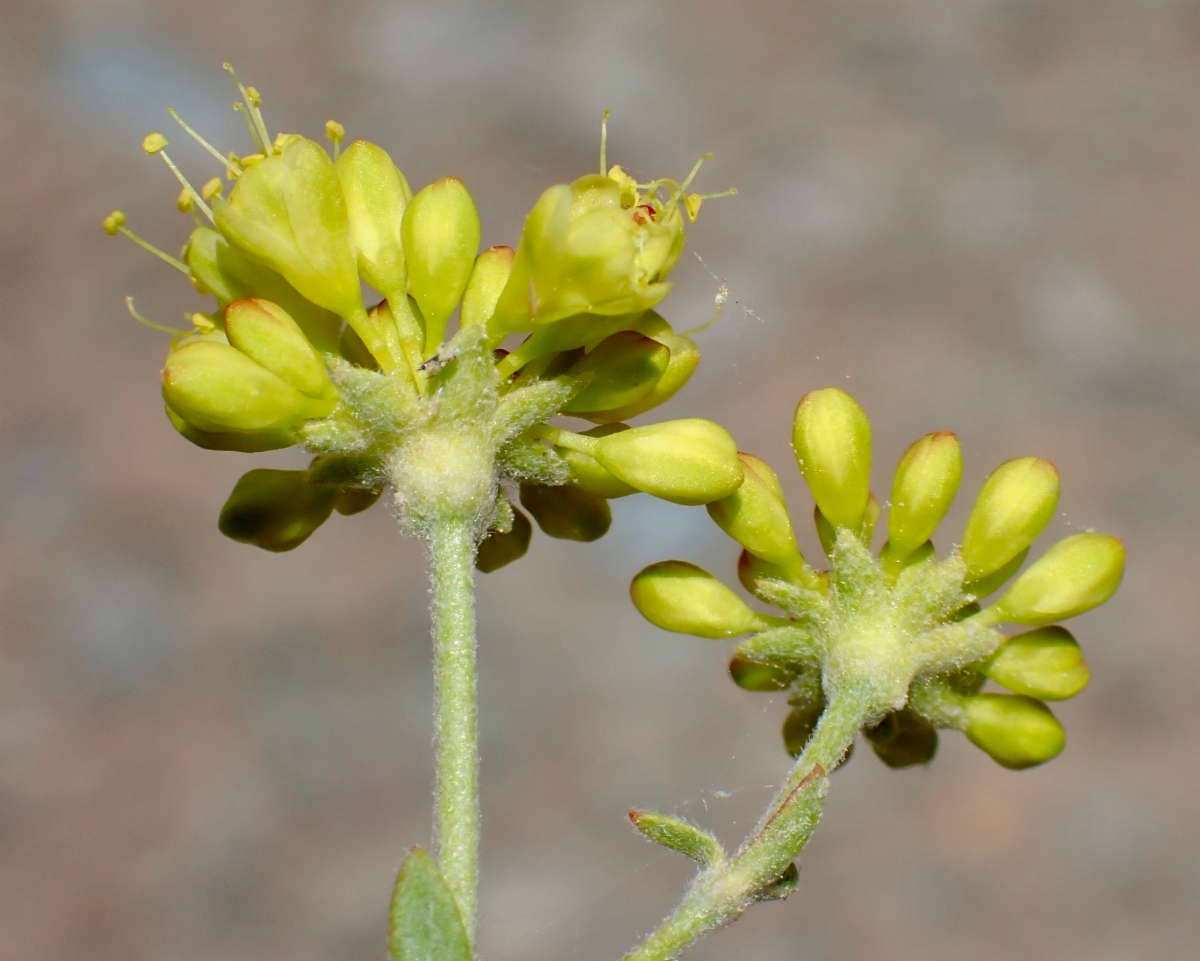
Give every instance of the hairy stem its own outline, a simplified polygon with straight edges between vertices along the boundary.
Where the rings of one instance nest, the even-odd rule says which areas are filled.
[[[787,867],[802,850],[817,823],[823,805],[824,775],[839,764],[870,709],[864,699],[848,694],[834,699],[825,711],[806,748],[755,829],[730,861],[699,873],[679,907],[640,946],[626,956],[624,961],[668,961],[679,955],[705,933],[738,917]]]
[[[472,525],[464,520],[444,520],[433,523],[429,538],[431,565],[435,654],[437,771],[435,813],[440,868],[448,885],[455,896],[471,943],[475,941],[478,866],[479,817],[474,573],[475,541]]]

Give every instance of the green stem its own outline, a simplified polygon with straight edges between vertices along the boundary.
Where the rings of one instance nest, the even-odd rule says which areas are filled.
[[[457,901],[471,944],[475,941],[478,864],[479,817],[474,574],[475,538],[469,521],[447,519],[434,522],[429,538],[431,565],[435,653],[437,770],[435,811],[440,870]]]
[[[805,845],[817,823],[823,805],[824,775],[839,764],[870,711],[867,701],[849,694],[831,701],[801,756],[755,829],[732,859],[700,873],[678,908],[640,946],[626,956],[624,961],[671,961],[709,930],[732,921],[757,899],[757,895],[778,878]]]

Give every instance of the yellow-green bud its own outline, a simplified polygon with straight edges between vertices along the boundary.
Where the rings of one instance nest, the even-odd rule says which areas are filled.
[[[729,674],[736,684],[746,690],[758,692],[773,692],[787,689],[795,677],[794,673],[772,666],[751,661],[737,656],[729,662]]]
[[[651,202],[635,205],[635,198],[623,194],[620,184],[606,176],[588,175],[569,185],[557,185],[544,192],[527,219],[511,276],[490,325],[492,335],[527,330],[577,314],[620,315],[654,306],[671,290],[665,278],[682,250],[683,219],[676,205]]]
[[[462,328],[486,324],[493,313],[498,299],[512,270],[514,251],[506,246],[495,246],[483,251],[476,259],[462,299],[460,322]]]
[[[999,569],[976,580],[967,580],[963,586],[963,593],[973,595],[977,600],[988,597],[1006,583],[1020,568],[1028,556],[1030,548],[1026,547]]]
[[[323,361],[294,320],[280,307],[266,300],[254,298],[235,301],[225,309],[225,330],[230,344],[261,366],[290,384],[302,393],[314,398],[336,399],[337,395]]]
[[[1050,701],[1067,699],[1080,692],[1087,685],[1090,675],[1078,644],[1069,632],[1057,625],[1037,629],[1010,639],[984,663],[981,669],[984,675],[1012,692]]]
[[[233,301],[250,297],[258,297],[279,305],[296,321],[306,337],[319,351],[336,352],[342,321],[339,316],[307,300],[281,276],[271,269],[253,261],[235,249],[216,231],[206,227],[198,227],[192,232],[184,257],[192,273],[193,283],[201,293],[214,295],[223,308]]]
[[[649,566],[636,575],[631,586],[631,598],[639,611],[648,621],[665,630],[709,638],[729,638],[787,622],[754,612],[731,590],[701,568],[683,561],[664,561]]]
[[[943,431],[927,435],[910,446],[901,459],[894,475],[888,521],[888,540],[891,555],[899,561],[929,540],[949,509],[959,486],[962,474],[962,457],[959,443],[955,434]]]
[[[212,341],[199,341],[186,344],[169,355],[163,371],[163,396],[169,407],[199,430],[217,432],[230,430],[252,432],[293,428],[305,420],[327,416],[336,405],[336,401],[309,398],[228,344]]]
[[[234,540],[275,552],[292,550],[309,537],[331,515],[336,491],[330,487],[308,483],[307,471],[255,469],[244,475],[237,483],[221,512],[218,525],[222,534]]]
[[[1117,589],[1124,571],[1125,551],[1123,543],[1114,536],[1081,532],[1061,540],[1019,577],[988,613],[993,622],[1005,621],[1031,626],[1040,626],[1079,615],[1105,602]]]
[[[298,438],[291,428],[283,428],[252,432],[234,431],[205,431],[190,424],[184,418],[167,406],[166,411],[168,418],[177,431],[189,441],[203,449],[254,453],[287,448],[296,444]]]
[[[337,487],[333,503],[335,511],[344,516],[352,516],[370,508],[378,501],[383,491],[382,487],[370,487]]]
[[[362,279],[389,299],[405,296],[407,279],[405,256],[401,235],[401,225],[406,206],[412,195],[411,188],[386,151],[374,144],[359,139],[341,153],[334,166],[345,200],[350,232],[357,254],[358,271]]]
[[[428,185],[415,195],[405,211],[402,227],[404,250],[408,265],[409,293],[419,305],[426,329],[426,354],[431,356],[442,342],[447,322],[466,289],[474,264],[480,241],[480,222],[474,202],[462,181],[456,177],[448,177]]]
[[[781,732],[786,750],[793,757],[800,757],[818,723],[825,706],[823,700],[796,705],[786,718]]]
[[[889,768],[898,769],[931,762],[938,747],[938,736],[936,728],[922,717],[906,708],[886,714],[879,722],[863,731],[876,754]]]
[[[637,493],[637,489],[616,478],[590,455],[582,452],[558,447],[558,452],[566,462],[571,472],[571,479],[569,483],[583,490],[607,499],[617,498]],[[584,436],[601,437],[627,430],[629,426],[622,424],[606,424],[584,432]]]
[[[846,528],[860,533],[868,506],[871,462],[871,428],[865,413],[851,396],[836,387],[806,393],[797,407],[793,429],[793,446],[800,469],[822,514],[836,528]]]
[[[743,472],[732,437],[716,423],[702,419],[683,419],[635,428],[598,439],[587,452],[617,478],[642,491],[672,502],[687,505],[699,505],[728,496],[742,484]]]
[[[814,509],[814,523],[818,536],[819,541],[826,556],[831,558],[837,541],[837,529],[825,518],[818,505]],[[870,544],[876,524],[881,514],[881,507],[874,493],[869,493],[867,507],[860,528],[860,538],[866,545]]]
[[[610,336],[589,352],[571,368],[570,373],[578,378],[590,378],[586,384],[564,408],[565,412],[586,417],[592,412],[621,408],[638,400],[649,392],[666,371],[670,357],[669,349],[657,341],[632,331],[623,331]]]
[[[978,580],[1002,567],[1035,540],[1053,516],[1059,496],[1059,479],[1057,469],[1047,461],[1031,457],[1007,461],[988,477],[980,491],[965,529],[961,551],[967,566],[966,580]]]
[[[1061,725],[1047,707],[1039,701],[1023,695],[979,694],[964,699],[966,723],[965,732],[970,740],[1004,767],[1017,770],[1035,766],[1050,760],[1059,754],[1065,746],[1065,733]]]
[[[612,520],[611,509],[604,498],[573,485],[551,486],[523,483],[520,488],[520,500],[546,534],[554,538],[588,542],[597,540],[608,531]]]
[[[738,453],[743,468],[744,482],[738,489],[724,499],[707,504],[707,511],[721,529],[751,553],[794,574],[802,569],[804,560],[797,546],[779,482],[773,470],[764,462],[750,454]]]
[[[528,549],[532,535],[532,524],[524,513],[513,507],[513,522],[511,530],[507,532],[492,530],[479,544],[475,563],[476,569],[488,574],[524,556]]]
[[[764,579],[771,579],[791,581],[788,571],[753,555],[744,549],[739,557],[737,571],[738,580],[748,592],[761,597],[757,581]]]
[[[214,198],[213,207],[217,227],[227,240],[248,256],[278,272],[307,299],[347,319],[360,317],[363,309],[357,263],[345,201],[332,160],[321,146],[305,138],[293,137],[281,152],[259,161],[242,173],[228,199]]]
[[[694,341],[683,335],[675,334],[665,320],[652,310],[647,310],[630,329],[651,338],[669,349],[670,357],[666,370],[647,393],[637,400],[625,406],[609,410],[598,411],[585,415],[587,419],[600,423],[607,423],[626,420],[659,406],[675,395],[687,382],[695,371],[700,359],[700,352]]]

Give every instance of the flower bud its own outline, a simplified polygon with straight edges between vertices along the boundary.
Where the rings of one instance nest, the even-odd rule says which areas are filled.
[[[188,422],[203,431],[267,431],[294,428],[305,420],[327,416],[336,405],[336,400],[319,400],[308,397],[228,344],[212,341],[197,341],[184,345],[170,354],[163,371],[163,396],[169,407]]]
[[[598,439],[588,452],[615,477],[642,491],[672,502],[687,505],[699,505],[728,496],[742,484],[743,471],[732,436],[710,420],[684,419],[635,428]]]
[[[364,487],[347,486],[336,488],[333,505],[335,510],[343,516],[352,516],[370,508],[378,501],[383,491],[383,487]]]
[[[254,453],[287,448],[295,445],[298,439],[293,429],[284,428],[250,432],[238,431],[205,431],[192,425],[167,405],[166,410],[168,418],[177,431],[188,440],[203,449]]]
[[[491,530],[478,546],[475,565],[478,570],[484,573],[490,573],[524,556],[528,549],[532,535],[532,524],[526,515],[514,507],[512,529],[507,532]]]
[[[682,250],[683,219],[674,200],[666,203],[624,194],[615,179],[591,174],[571,184],[548,188],[528,216],[511,275],[490,326],[493,336],[530,329],[578,314],[618,315],[642,310],[658,303],[671,288],[664,280]]]
[[[900,460],[894,476],[888,522],[888,540],[891,555],[900,561],[929,540],[950,507],[958,488],[962,473],[962,456],[957,436],[950,432],[938,432],[927,435],[911,445]]]
[[[994,623],[1002,620],[1030,626],[1040,626],[1079,615],[1103,603],[1114,593],[1120,582],[1124,571],[1125,551],[1122,541],[1110,535],[1083,533],[1067,537],[1054,545],[1016,580],[989,612]]]
[[[669,349],[656,341],[633,331],[623,331],[610,336],[588,353],[570,369],[571,376],[586,380],[585,385],[564,408],[564,412],[587,417],[592,412],[621,408],[638,400],[649,392],[666,371],[670,357]]]
[[[246,299],[232,302],[225,310],[225,328],[229,343],[259,365],[293,386],[302,393],[314,398],[336,399],[337,395],[321,358],[292,318],[279,306],[262,299]]]
[[[835,527],[861,531],[868,504],[871,460],[871,428],[865,413],[851,396],[835,387],[806,393],[797,407],[793,429],[793,446],[800,469],[822,514]]]
[[[572,485],[552,486],[524,483],[520,487],[520,500],[546,534],[554,538],[588,542],[597,540],[607,532],[612,522],[611,510],[605,498]]]
[[[428,185],[415,195],[405,211],[402,228],[405,255],[407,260],[409,293],[417,302],[425,322],[427,355],[432,356],[442,342],[447,322],[466,289],[474,264],[480,241],[480,222],[474,202],[462,181],[456,177],[448,177]]]
[[[737,572],[739,581],[748,592],[761,598],[758,581],[762,579],[771,579],[791,581],[788,573],[784,569],[759,558],[744,549],[739,557]]]
[[[608,499],[612,499],[637,493],[637,489],[616,478],[590,455],[579,451],[559,448],[558,453],[566,462],[571,473],[571,479],[568,483],[592,494]],[[606,424],[584,432],[583,436],[598,437],[629,430],[625,424]]]
[[[351,237],[357,253],[358,270],[361,278],[389,299],[405,296],[407,279],[405,255],[401,237],[401,225],[406,205],[412,197],[412,191],[403,175],[383,148],[359,139],[341,153],[334,166],[345,201]]]
[[[863,731],[877,756],[890,768],[899,769],[919,764],[927,764],[934,758],[938,744],[937,728],[908,708],[886,714],[879,722]]]
[[[1037,629],[1010,639],[985,662],[981,669],[984,675],[1012,692],[1050,701],[1067,699],[1078,693],[1087,685],[1090,675],[1077,643],[1069,632],[1057,625]]]
[[[764,462],[750,454],[738,453],[743,469],[744,481],[738,489],[723,499],[708,503],[707,511],[722,530],[751,553],[794,574],[803,568],[804,560],[797,546],[779,482],[773,470]]]
[[[260,160],[241,174],[228,199],[214,198],[213,207],[218,229],[229,242],[251,258],[280,273],[303,297],[347,319],[358,318],[363,311],[356,255],[351,236],[346,205],[332,160],[319,144],[296,136],[285,145],[282,153]]]
[[[318,351],[336,352],[342,321],[339,316],[316,305],[303,297],[281,276],[273,270],[251,260],[230,245],[217,231],[199,226],[192,232],[184,256],[192,273],[193,283],[201,293],[214,295],[223,309],[233,301],[256,296],[278,305],[295,320],[305,336]]]
[[[825,707],[824,700],[799,704],[792,709],[786,718],[781,732],[786,750],[793,757],[800,757],[818,723]]]
[[[1030,548],[1026,547],[1000,568],[978,579],[965,581],[963,585],[963,593],[972,595],[978,600],[989,596],[1005,584],[1020,568],[1028,556]]]
[[[1007,461],[988,477],[980,491],[965,529],[961,551],[967,566],[966,580],[977,580],[999,569],[1034,541],[1054,515],[1059,493],[1059,481],[1057,469],[1047,461],[1031,457]]]
[[[814,523],[819,541],[826,556],[831,558],[837,541],[837,529],[825,518],[818,505],[814,510]],[[869,545],[873,536],[875,526],[881,514],[881,507],[874,493],[869,493],[867,507],[861,524],[860,537],[864,544]]]
[[[746,690],[758,692],[770,692],[787,690],[795,676],[794,673],[769,665],[758,663],[736,656],[729,662],[729,674],[736,684]]]
[[[709,638],[728,638],[787,622],[754,612],[730,589],[701,568],[683,561],[664,561],[649,566],[636,575],[631,586],[631,598],[639,611],[648,621],[665,630]]]
[[[698,365],[700,358],[699,348],[690,338],[673,332],[669,325],[655,311],[649,310],[644,312],[631,329],[651,338],[669,349],[670,355],[666,370],[645,395],[630,404],[614,409],[598,411],[585,415],[587,419],[600,423],[607,423],[626,420],[657,407],[673,397],[688,381]]]
[[[1050,760],[1059,754],[1065,746],[1065,734],[1061,725],[1046,706],[1033,698],[1014,694],[978,694],[965,699],[966,735],[971,741],[1004,767],[1017,770],[1035,766]]]
[[[493,313],[498,299],[512,270],[514,251],[507,246],[495,246],[483,251],[476,259],[463,295],[460,316],[460,326],[466,327],[486,324]]]
[[[221,512],[218,525],[222,534],[236,541],[252,544],[273,552],[291,551],[309,537],[331,515],[336,491],[328,486],[309,484],[306,471],[255,469],[244,475],[237,483]]]

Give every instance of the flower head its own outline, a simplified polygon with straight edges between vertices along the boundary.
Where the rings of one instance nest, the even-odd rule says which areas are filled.
[[[1079,533],[1060,540],[1015,580],[994,604],[979,605],[1013,576],[1052,515],[1058,494],[1058,474],[1048,462],[1026,457],[1002,465],[983,485],[959,547],[938,558],[931,540],[957,492],[963,468],[957,438],[947,431],[928,435],[910,446],[895,471],[887,521],[888,539],[875,557],[869,548],[879,506],[870,493],[870,424],[856,400],[834,388],[805,395],[796,412],[793,439],[798,464],[817,505],[816,516],[831,567],[820,573],[804,562],[794,538],[781,487],[768,466],[742,453],[745,481],[736,491],[708,505],[710,516],[743,547],[738,579],[760,599],[782,610],[784,618],[757,613],[701,569],[675,560],[650,566],[634,578],[633,599],[643,616],[668,630],[708,637],[752,635],[738,646],[729,669],[734,681],[749,690],[789,690],[792,709],[783,728],[786,747],[799,755],[829,699],[849,694],[868,704],[863,732],[880,758],[893,768],[928,762],[936,750],[938,728],[955,727],[1005,767],[1024,768],[1053,758],[1066,744],[1062,728],[1043,702],[1075,696],[1089,677],[1077,642],[1058,622],[1092,609],[1110,598],[1122,578],[1125,556],[1122,543],[1110,535]],[[1008,638],[995,628],[1003,622],[1037,628]],[[1009,693],[981,691],[990,680]]]

